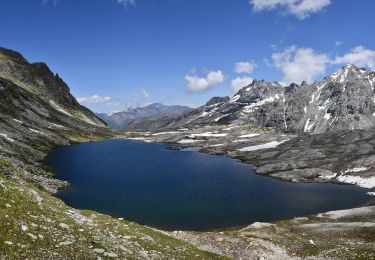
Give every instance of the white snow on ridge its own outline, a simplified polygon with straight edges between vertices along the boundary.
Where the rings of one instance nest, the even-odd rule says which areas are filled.
[[[257,145],[246,147],[239,149],[238,150],[238,151],[242,151],[244,152],[260,150],[265,149],[274,148],[282,144],[283,143],[288,141],[289,139],[281,141],[273,141],[268,143]]]
[[[231,99],[229,102],[229,103],[233,103],[237,101],[241,96],[239,95],[237,95],[232,98]]]
[[[316,91],[312,94],[311,99],[309,103],[311,104],[315,102],[314,101],[318,99],[320,95],[322,90],[325,86],[328,83],[324,83],[323,85],[316,87],[318,88],[317,91]]]
[[[367,194],[371,196],[375,196],[375,192],[367,192]]]
[[[8,141],[10,142],[14,142],[14,139],[13,139],[7,136],[9,135],[2,133],[0,133],[0,136],[4,138]]]
[[[276,100],[285,98],[283,94],[277,94],[274,96],[272,96],[259,101],[250,105],[244,107],[243,110],[246,113],[252,112],[253,110],[253,108],[257,107],[262,106],[267,103],[274,102]]]
[[[225,114],[225,115],[220,116],[213,120],[216,122],[217,122],[221,119],[228,115],[229,114]]]

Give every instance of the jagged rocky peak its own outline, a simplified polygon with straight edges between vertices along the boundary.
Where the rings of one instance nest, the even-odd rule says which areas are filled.
[[[339,70],[331,75],[331,76],[327,78],[336,81],[334,82],[342,83],[346,83],[350,81],[354,81],[358,79],[358,78],[362,78],[370,75],[372,73],[365,68],[360,68],[355,65],[351,64],[348,64],[344,66]]]
[[[214,105],[220,103],[226,102],[230,100],[231,99],[227,96],[225,97],[214,97],[209,100],[206,104],[206,106],[209,106]]]
[[[80,105],[77,101],[71,94],[68,85],[60,78],[58,74],[54,74],[44,62],[29,63],[20,53],[4,48],[0,48],[0,77],[10,81],[27,91],[38,96],[38,97],[51,105],[57,111],[84,121],[88,123],[100,126],[105,126],[104,122],[98,118],[88,109]]]

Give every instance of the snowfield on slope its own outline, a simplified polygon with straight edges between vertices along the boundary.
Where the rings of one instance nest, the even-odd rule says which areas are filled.
[[[288,141],[289,139],[281,141],[274,141],[263,144],[251,146],[245,147],[237,150],[239,151],[246,152],[259,150],[264,149],[274,148],[282,144],[283,143]]]

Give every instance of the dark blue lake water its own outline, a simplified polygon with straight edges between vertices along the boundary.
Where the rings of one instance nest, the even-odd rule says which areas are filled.
[[[69,181],[71,186],[59,192],[57,196],[71,206],[82,209],[89,209],[166,230],[203,230],[220,229],[246,225],[256,221],[271,221],[333,210],[359,206],[371,199],[364,189],[346,185],[324,184],[296,184],[283,182],[254,174],[250,166],[224,156],[214,156],[192,151],[176,151],[164,149],[168,145],[122,140],[107,140],[57,148],[52,151],[45,160],[45,164],[54,168],[58,178]]]

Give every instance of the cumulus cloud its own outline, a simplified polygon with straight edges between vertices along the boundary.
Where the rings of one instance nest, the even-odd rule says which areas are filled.
[[[252,62],[242,61],[235,63],[235,67],[234,71],[237,73],[246,73],[251,74],[257,66],[258,65]]]
[[[86,97],[81,97],[77,98],[77,101],[82,104],[109,104],[113,102],[113,99],[110,97],[105,96],[93,95],[94,96]]]
[[[325,73],[325,71],[330,62],[328,55],[324,53],[319,53],[310,48],[298,48],[295,46],[290,46],[282,52],[272,54],[273,64],[274,67],[280,70],[284,73],[283,83],[287,84],[294,83],[299,83],[303,81],[307,81],[309,83],[313,82],[316,77],[317,76]]]
[[[238,92],[241,89],[247,86],[252,83],[253,79],[250,77],[246,77],[247,76],[243,77],[238,77],[232,80],[231,79],[231,84],[230,86],[232,95]]]
[[[282,84],[299,83],[302,81],[306,81],[309,83],[313,82],[317,76],[324,74],[327,68],[333,66],[338,65],[353,64],[359,67],[366,67],[373,70],[375,69],[375,51],[361,46],[362,45],[355,47],[345,54],[341,56],[336,56],[335,58],[331,58],[327,53],[320,53],[310,48],[299,48],[293,45],[287,48],[282,52],[273,53],[272,56],[273,63],[269,64],[273,67],[283,72],[284,76]]]
[[[224,74],[219,70],[217,71],[211,71],[204,77],[200,77],[196,75],[188,74],[184,77],[187,82],[187,89],[191,92],[199,92],[204,91],[210,89],[223,82],[224,80]]]
[[[286,12],[295,16],[299,19],[302,20],[307,18],[311,15],[319,12],[331,4],[331,0],[251,0],[250,3],[253,7],[253,11],[277,10],[281,10],[282,12]]]
[[[126,9],[128,6],[134,6],[136,5],[136,1],[134,0],[117,0],[118,3],[123,4]]]
[[[334,64],[353,64],[360,67],[367,67],[371,69],[375,69],[375,52],[374,50],[366,49],[366,48],[362,46],[358,46],[352,49],[346,54],[342,56],[338,56],[331,62]]]

